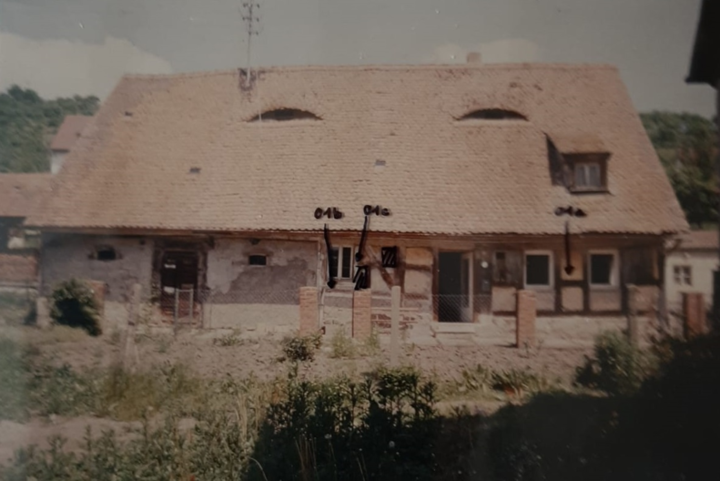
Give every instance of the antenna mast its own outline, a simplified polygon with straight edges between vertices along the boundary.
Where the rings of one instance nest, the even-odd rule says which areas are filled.
[[[260,20],[259,15],[256,11],[260,8],[259,3],[251,2],[244,2],[242,5],[242,19],[245,25],[247,35],[246,78],[246,88],[250,88],[252,80],[251,67],[251,55],[252,37],[259,35],[258,25]]]

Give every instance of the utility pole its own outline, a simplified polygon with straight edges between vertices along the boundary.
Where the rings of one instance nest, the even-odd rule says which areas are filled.
[[[247,37],[246,70],[246,88],[250,88],[252,80],[251,69],[252,37],[259,35],[258,25],[260,21],[259,12],[260,7],[259,3],[249,2],[244,2],[241,9],[242,15],[242,19],[245,25]]]

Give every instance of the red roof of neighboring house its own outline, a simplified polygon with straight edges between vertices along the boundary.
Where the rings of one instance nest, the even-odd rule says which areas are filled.
[[[717,250],[720,242],[718,231],[713,229],[714,230],[695,230],[681,236],[680,250],[711,250]]]
[[[370,204],[390,209],[392,215],[373,217],[369,229],[380,232],[458,235],[507,234],[563,234],[566,219],[553,214],[556,208],[570,205],[585,211],[588,217],[573,219],[573,233],[665,234],[685,231],[688,224],[616,67],[601,65],[524,64],[276,67],[256,69],[249,89],[242,71],[124,77],[91,121],[55,179],[53,201],[27,223],[51,229],[154,229],[200,231],[322,231],[324,222],[313,215],[317,208],[339,207],[346,215],[329,223],[333,231],[361,231],[364,219],[363,205]],[[608,152],[608,193],[577,195],[552,182],[548,157],[548,137],[572,152]],[[463,119],[479,109],[518,111],[522,120]],[[271,111],[305,111],[294,121],[276,121]]]
[[[51,174],[47,173],[11,173],[9,174],[0,174],[0,217],[26,217],[37,212],[44,198],[51,190]]]
[[[91,116],[75,115],[67,115],[64,119],[61,125],[51,143],[51,151],[70,151],[86,126],[92,118]]]

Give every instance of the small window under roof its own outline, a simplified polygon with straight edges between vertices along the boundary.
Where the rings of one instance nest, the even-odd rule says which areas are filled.
[[[251,122],[280,121],[305,120],[319,120],[321,118],[311,112],[303,110],[290,108],[281,108],[267,111],[251,119]]]
[[[486,120],[519,120],[528,121],[527,117],[515,111],[496,108],[492,108],[490,109],[482,109],[473,111],[460,118],[460,120],[469,120],[473,119]]]

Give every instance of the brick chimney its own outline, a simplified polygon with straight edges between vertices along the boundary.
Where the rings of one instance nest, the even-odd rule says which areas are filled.
[[[473,64],[478,65],[482,63],[481,56],[482,55],[478,52],[469,52],[466,57],[466,63],[469,64]]]

